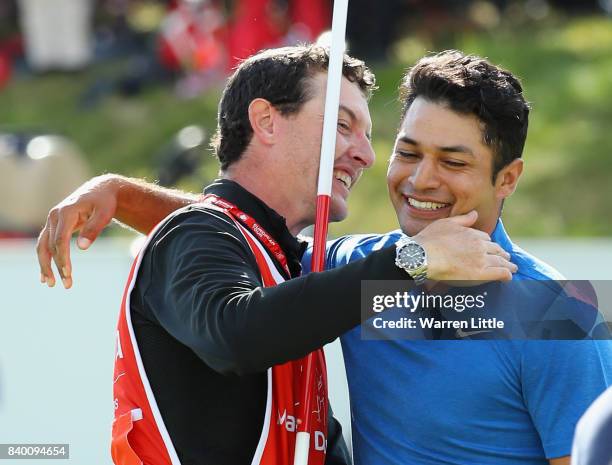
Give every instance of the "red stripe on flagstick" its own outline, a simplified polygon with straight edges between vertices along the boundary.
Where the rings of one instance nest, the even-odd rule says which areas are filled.
[[[314,229],[314,246],[311,265],[311,271],[316,272],[325,270],[326,245],[329,217],[330,195],[318,195],[317,198],[315,228]],[[297,417],[302,419],[302,423],[298,425],[298,431],[310,431],[311,418],[312,404],[311,390],[309,388],[313,382],[313,366],[314,354],[310,353],[305,358],[305,369],[304,382],[302,386],[302,393],[301,414]]]
[[[322,194],[317,196],[316,215],[314,234],[314,243],[312,260],[311,265],[311,271],[316,272],[325,270],[326,246],[329,219],[330,195]]]

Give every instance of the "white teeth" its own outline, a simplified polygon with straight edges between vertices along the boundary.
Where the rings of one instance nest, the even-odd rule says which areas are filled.
[[[408,197],[408,203],[413,207],[425,210],[436,210],[447,206],[447,204],[438,203],[434,202],[422,202],[417,200],[410,197]]]
[[[350,175],[343,171],[339,170],[334,170],[333,173],[334,178],[337,179],[343,183],[347,188],[347,189],[351,187],[352,181],[352,179]]]

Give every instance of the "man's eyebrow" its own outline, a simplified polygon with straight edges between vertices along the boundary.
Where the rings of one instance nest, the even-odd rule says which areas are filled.
[[[339,107],[339,111],[343,111],[348,114],[351,120],[354,121],[358,119],[355,113],[355,112],[345,105],[340,104]],[[366,137],[370,142],[371,140],[371,134],[370,132],[366,132]]]
[[[404,135],[398,139],[398,142],[406,143],[407,144],[418,146],[419,144],[417,141],[409,137]]]
[[[437,147],[437,150],[447,153],[463,153],[471,156],[475,156],[473,152],[469,147],[462,145],[455,145],[453,146],[447,146]],[[398,139],[399,143],[400,142],[416,146],[421,145],[417,141],[407,136],[403,136]]]
[[[469,148],[465,146],[461,145],[456,145],[458,146],[452,146],[440,147],[439,150],[443,152],[450,153],[463,153],[471,156],[475,156],[474,155],[473,151]]]

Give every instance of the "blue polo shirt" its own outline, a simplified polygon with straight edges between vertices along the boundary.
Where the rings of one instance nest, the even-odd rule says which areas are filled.
[[[351,401],[353,448],[355,465],[399,464],[422,465],[454,464],[469,465],[548,465],[547,459],[569,455],[576,423],[592,401],[612,383],[612,341],[440,340],[436,341],[384,340],[363,340],[358,326],[341,337]],[[394,244],[401,235],[399,230],[383,235],[358,235],[342,237],[328,244],[327,267],[333,268],[363,257],[373,251]],[[491,239],[511,254],[511,259],[519,268],[513,279],[541,280],[564,279],[557,271],[513,244],[499,221]],[[309,268],[310,252],[303,259],[305,270]]]

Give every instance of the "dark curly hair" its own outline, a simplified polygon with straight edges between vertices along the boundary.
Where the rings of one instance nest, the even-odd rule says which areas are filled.
[[[499,171],[515,159],[521,158],[527,134],[530,106],[523,96],[521,83],[510,72],[492,64],[485,59],[453,50],[449,50],[420,59],[406,74],[400,87],[400,97],[403,104],[402,114],[405,115],[413,101],[420,96],[431,102],[445,104],[455,112],[476,115],[483,124],[483,142],[492,149],[494,156],[493,183]]]
[[[217,130],[211,144],[223,171],[239,159],[251,140],[253,132],[248,115],[248,107],[255,98],[265,98],[284,115],[297,113],[305,102],[313,97],[309,83],[309,79],[319,72],[327,71],[329,60],[328,49],[317,45],[302,45],[297,46],[265,50],[243,61],[228,81],[219,104]],[[349,81],[356,83],[368,100],[375,87],[375,77],[363,61],[344,55],[343,74]]]

